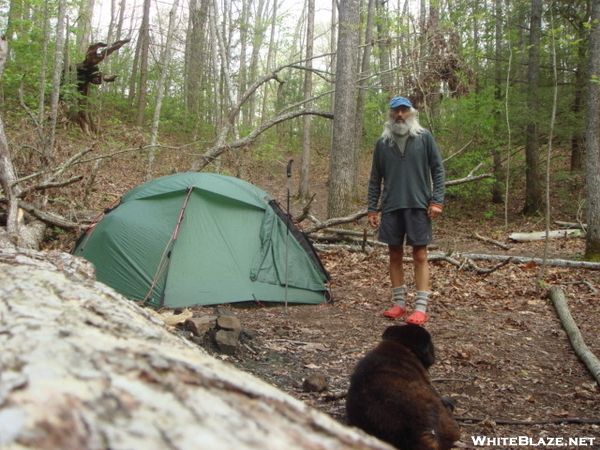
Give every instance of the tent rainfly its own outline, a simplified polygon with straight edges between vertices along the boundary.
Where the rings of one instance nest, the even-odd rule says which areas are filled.
[[[328,299],[327,283],[329,276],[309,240],[289,216],[270,195],[252,184],[232,177],[209,173],[189,172],[157,178],[126,192],[116,207],[106,210],[99,221],[92,225],[77,241],[72,254],[85,258],[95,265],[98,280],[112,287],[126,297],[150,306],[174,308],[250,301],[316,304]]]

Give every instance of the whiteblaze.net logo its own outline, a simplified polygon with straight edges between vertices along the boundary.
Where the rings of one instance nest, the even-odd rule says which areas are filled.
[[[527,446],[544,448],[559,447],[593,447],[597,438],[591,437],[582,437],[568,438],[558,437],[554,438],[550,437],[538,438],[534,438],[526,436],[510,437],[497,437],[471,436],[473,445],[479,447],[500,447],[521,446]]]

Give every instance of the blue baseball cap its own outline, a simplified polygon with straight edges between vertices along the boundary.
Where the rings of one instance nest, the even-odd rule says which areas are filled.
[[[400,97],[398,97],[393,98],[390,102],[390,109],[393,109],[402,106],[412,107],[413,105],[412,104],[407,98],[398,96]]]

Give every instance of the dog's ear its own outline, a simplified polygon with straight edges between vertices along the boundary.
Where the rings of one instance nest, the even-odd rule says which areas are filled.
[[[391,340],[400,344],[406,347],[414,353],[426,369],[435,364],[435,352],[433,342],[429,333],[426,329],[418,325],[406,324],[404,325],[396,325],[388,327],[383,333],[382,338],[385,340]]]

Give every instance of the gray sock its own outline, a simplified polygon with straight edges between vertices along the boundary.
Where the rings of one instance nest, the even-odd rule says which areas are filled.
[[[406,309],[405,301],[404,297],[406,290],[405,286],[402,286],[398,287],[392,287],[392,290],[394,303],[402,308]]]
[[[430,294],[426,291],[417,291],[417,294],[415,310],[425,313],[427,309],[428,299],[428,295]]]

